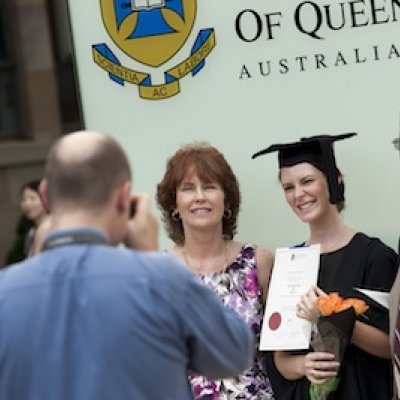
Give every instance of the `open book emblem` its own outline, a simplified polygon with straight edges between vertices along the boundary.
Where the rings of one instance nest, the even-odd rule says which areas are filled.
[[[130,57],[143,64],[153,67],[157,67],[163,64],[173,57],[185,43],[193,27],[196,15],[196,0],[100,0],[102,17],[107,32],[116,45]]]

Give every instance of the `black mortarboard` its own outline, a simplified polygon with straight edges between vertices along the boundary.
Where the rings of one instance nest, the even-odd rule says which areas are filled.
[[[332,144],[336,141],[346,139],[356,135],[356,133],[347,133],[338,135],[319,135],[306,138],[302,138],[297,142],[282,144],[276,144],[272,145],[267,148],[256,153],[252,157],[253,159],[259,156],[273,152],[278,151],[278,155],[279,167],[289,167],[303,162],[307,162],[315,166],[323,172],[326,176],[328,183],[331,204],[336,204],[344,200],[344,194],[338,181],[339,173],[336,163]]]

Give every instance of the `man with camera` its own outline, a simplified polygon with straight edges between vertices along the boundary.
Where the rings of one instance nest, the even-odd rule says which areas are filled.
[[[111,137],[95,132],[81,131],[64,136],[55,143],[49,153],[40,192],[51,213],[51,232],[45,239],[40,254],[5,270],[0,275],[0,399],[37,400],[177,400],[194,399],[187,380],[187,369],[215,378],[235,375],[248,366],[252,357],[252,334],[236,314],[221,305],[217,297],[171,255],[149,251],[157,249],[157,223],[147,195],[131,196],[131,172],[127,158],[120,146]],[[132,201],[136,202],[136,213],[130,218]],[[127,248],[115,248],[123,241]]]

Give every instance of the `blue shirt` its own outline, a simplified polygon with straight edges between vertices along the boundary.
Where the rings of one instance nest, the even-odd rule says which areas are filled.
[[[8,268],[0,274],[0,400],[158,400],[180,400],[193,399],[187,377],[188,368],[215,379],[235,375],[248,366],[252,357],[253,337],[243,321],[233,312],[222,306],[214,293],[206,287],[173,256],[163,253],[147,253],[95,244],[70,244],[49,249],[37,256]]]

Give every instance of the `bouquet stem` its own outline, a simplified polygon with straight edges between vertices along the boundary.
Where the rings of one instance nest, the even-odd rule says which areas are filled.
[[[336,391],[337,388],[339,383],[339,378],[335,377],[323,384],[311,384],[309,390],[310,400],[324,400],[328,399],[330,392]]]

